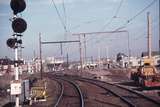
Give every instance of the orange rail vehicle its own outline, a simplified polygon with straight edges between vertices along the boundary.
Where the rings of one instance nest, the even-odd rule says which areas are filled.
[[[140,85],[144,87],[155,87],[160,86],[160,75],[157,71],[154,65],[153,64],[153,59],[152,59],[146,58],[148,59],[144,59],[144,64],[138,68],[136,72],[131,72],[131,79],[133,80]]]

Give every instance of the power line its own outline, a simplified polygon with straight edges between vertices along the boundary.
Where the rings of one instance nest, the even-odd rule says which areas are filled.
[[[127,21],[124,25],[116,29],[118,29],[123,28],[127,26],[127,24],[128,24],[132,21],[136,19],[136,17],[137,17],[150,7],[158,0],[153,0],[150,4],[145,7],[135,15],[128,20]]]
[[[134,16],[127,21],[127,23],[128,23],[133,20],[142,13],[151,6],[157,1],[155,0],[153,0],[151,3],[144,8]]]
[[[147,9],[153,5],[156,1],[157,0],[153,0],[153,1],[139,12],[128,20],[127,21],[124,25],[116,29],[115,31],[117,31],[123,28],[125,28],[126,25],[132,21],[142,13]],[[106,23],[104,27],[103,28],[103,29],[110,24],[113,20],[113,17],[114,19],[117,15],[119,11],[121,6],[122,6],[123,0],[121,0],[121,1],[118,7],[116,12],[115,13],[115,14],[107,24]],[[87,40],[87,42],[93,39],[92,37],[91,39]],[[103,40],[103,39],[102,38],[102,40]],[[96,42],[97,42],[97,41],[96,40]]]
[[[116,11],[114,16],[112,17],[117,17],[118,14],[122,5],[123,1],[124,0],[121,0],[121,1],[117,9],[117,11]]]
[[[66,11],[65,4],[64,0],[62,0],[63,9],[64,15],[64,21],[61,16],[55,3],[54,0],[52,0],[54,6],[56,10],[58,16],[65,31],[66,34],[67,32],[67,18]]]
[[[150,4],[145,7],[135,15],[128,20],[127,21],[124,25],[116,29],[115,30],[115,31],[125,28],[127,25],[128,24],[132,21],[138,16],[142,13],[147,9],[153,5],[156,1],[157,0],[153,0]],[[117,12],[120,12],[118,11],[122,5],[123,0],[121,0],[120,5],[119,6],[115,15],[119,14]],[[103,40],[103,39],[102,38],[102,40]]]
[[[121,0],[119,5],[115,13],[109,21],[110,22],[108,22],[102,27],[100,31],[103,31],[106,27],[110,25],[115,17],[117,17],[118,14],[122,5],[123,1],[124,0]],[[90,38],[92,39],[86,40],[87,42],[93,40],[95,38]],[[119,31],[117,29],[113,31]]]
[[[95,19],[91,20],[82,22],[79,24],[72,27],[71,26],[71,30],[77,29],[77,28],[81,27],[81,26],[86,24],[90,24],[94,22],[95,22],[99,21]]]
[[[110,20],[110,21],[105,24],[102,28],[102,30],[103,30],[112,23],[113,19],[116,18],[119,12],[123,2],[123,0],[121,0],[119,5],[114,15],[113,16]]]
[[[63,21],[61,16],[55,3],[54,0],[52,0],[52,2],[55,8],[60,21],[65,31],[67,32],[66,26],[64,22],[65,21]]]
[[[62,3],[63,7],[64,17],[64,22],[67,28],[67,19],[66,8],[64,0],[61,0],[64,2]]]
[[[138,40],[144,37],[144,35],[147,35],[147,31],[146,31],[142,33],[138,36],[133,39],[134,40]],[[156,17],[152,22],[152,28],[157,28],[158,25]],[[137,34],[141,31],[139,31],[134,34]],[[156,22],[156,26],[155,24]],[[146,27],[145,29],[147,29]]]

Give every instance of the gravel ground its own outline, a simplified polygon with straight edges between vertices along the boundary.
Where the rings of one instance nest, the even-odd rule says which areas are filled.
[[[109,92],[108,92],[105,90],[95,85],[85,82],[76,81],[80,87],[82,91],[84,94],[83,93],[85,100],[84,98],[85,102],[85,106],[88,107],[127,107],[129,106],[123,103],[122,102],[120,99]]]

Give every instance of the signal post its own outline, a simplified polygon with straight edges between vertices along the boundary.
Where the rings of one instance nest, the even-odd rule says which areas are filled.
[[[10,6],[13,11],[12,26],[12,30],[13,28],[14,33],[11,38],[8,39],[6,43],[8,47],[12,48],[13,50],[14,48],[15,54],[15,58],[14,62],[15,68],[14,75],[15,73],[15,80],[12,80],[10,86],[11,84],[11,93],[10,93],[11,95],[16,97],[15,102],[15,107],[19,107],[19,96],[21,93],[21,81],[19,79],[19,72],[18,68],[21,63],[23,63],[23,61],[19,60],[18,55],[18,48],[21,46],[22,42],[21,38],[18,38],[22,36],[22,34],[20,33],[22,33],[26,30],[27,26],[27,25],[26,21],[18,16],[18,13],[22,12],[26,8],[26,4],[24,0],[11,0],[10,2]]]

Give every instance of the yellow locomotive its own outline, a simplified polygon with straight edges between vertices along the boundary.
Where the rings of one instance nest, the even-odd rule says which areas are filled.
[[[153,63],[153,59],[151,58],[148,58],[144,59],[144,64],[137,69],[137,71],[131,72],[131,79],[133,80],[140,85],[144,87],[151,87],[160,86],[160,75],[158,74],[156,69]]]

